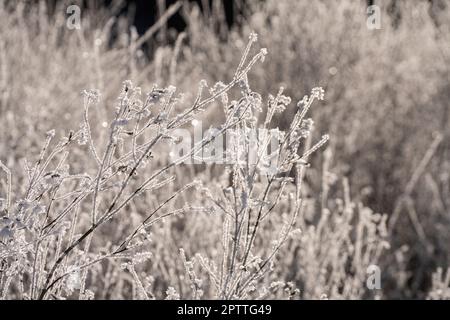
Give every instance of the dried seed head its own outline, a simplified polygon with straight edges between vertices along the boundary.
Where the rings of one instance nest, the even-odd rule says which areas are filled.
[[[249,36],[249,41],[253,42],[257,42],[258,38],[258,37],[257,33],[256,33],[252,31]]]
[[[319,100],[324,100],[324,91],[322,87],[316,87],[314,88],[313,88],[311,93],[312,97],[313,97]]]
[[[91,103],[95,104],[99,102],[101,97],[100,91],[96,89],[92,89],[88,90],[84,90],[82,93],[85,98],[87,102],[87,103]]]

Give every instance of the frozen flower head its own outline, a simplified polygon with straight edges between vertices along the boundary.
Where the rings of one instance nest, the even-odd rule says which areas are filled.
[[[55,130],[53,129],[51,130],[49,130],[46,134],[47,138],[51,138],[50,139],[54,137],[55,135]]]
[[[180,298],[180,296],[173,287],[169,287],[166,292],[166,300],[179,300]]]
[[[324,100],[324,91],[322,87],[316,87],[314,88],[313,88],[311,93],[312,97],[313,97],[319,100]]]
[[[177,88],[175,86],[171,85],[169,85],[166,90],[166,91],[169,95],[173,95],[175,92]]]
[[[92,90],[85,90],[84,89],[83,94],[88,103],[92,103],[95,104],[99,102],[101,95],[99,90],[95,89],[90,89]]]
[[[249,36],[249,40],[252,42],[257,42],[258,38],[258,37],[257,33],[253,32],[251,32]]]
[[[133,94],[137,96],[140,96],[142,93],[142,89],[139,87],[134,87],[133,90]]]
[[[131,80],[125,80],[123,83],[123,91],[125,92],[129,92],[129,90],[133,88],[133,84]]]
[[[264,63],[265,59],[266,55],[267,57],[268,52],[267,48],[262,48],[260,51],[260,59],[261,63]]]
[[[286,106],[290,104],[292,100],[291,99],[289,96],[281,95],[280,94],[278,102],[283,105]]]
[[[207,81],[204,79],[202,79],[199,84],[200,88],[203,88],[208,87]]]

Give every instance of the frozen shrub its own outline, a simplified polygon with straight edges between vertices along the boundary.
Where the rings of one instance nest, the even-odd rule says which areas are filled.
[[[181,208],[171,208],[172,204],[187,190],[197,185],[197,182],[176,186],[177,178],[172,169],[207,145],[216,137],[235,127],[250,129],[253,112],[257,112],[258,94],[252,92],[247,83],[247,72],[267,54],[263,49],[247,62],[251,44],[256,40],[252,38],[232,80],[204,98],[201,84],[197,97],[190,107],[177,114],[172,111],[180,99],[175,87],[159,88],[155,87],[143,98],[140,89],[126,80],[117,101],[114,116],[105,130],[107,138],[102,145],[92,139],[90,111],[100,103],[100,93],[95,90],[84,90],[84,118],[79,130],[70,132],[58,141],[54,130],[48,131],[37,161],[24,163],[28,183],[23,194],[11,192],[11,171],[2,163],[2,170],[7,173],[6,200],[2,200],[1,250],[0,255],[2,267],[0,287],[3,298],[58,299],[73,297],[77,292],[80,299],[94,298],[99,294],[97,286],[92,283],[94,275],[102,271],[97,269],[107,261],[125,260],[124,269],[132,274],[133,298],[149,298],[153,294],[147,290],[135,266],[153,260],[152,255],[145,253],[152,239],[150,232],[151,226],[163,218],[180,214],[188,215],[194,209],[186,203]],[[231,186],[240,212],[231,213],[240,223],[232,227],[240,230],[238,235],[246,244],[237,239],[231,244],[232,252],[225,253],[233,256],[227,269],[219,295],[225,297],[247,295],[246,287],[258,279],[263,267],[255,264],[252,251],[261,219],[271,212],[265,209],[268,192],[272,184],[279,184],[280,193],[292,179],[287,176],[293,167],[301,171],[309,155],[327,141],[327,136],[310,148],[299,154],[300,138],[296,133],[308,108],[314,99],[323,99],[322,89],[314,89],[311,97],[305,99],[305,106],[299,108],[288,134],[284,137],[279,154],[280,166],[267,177],[266,195],[261,199],[253,195],[253,186],[259,179],[259,166],[247,167],[239,161],[232,168],[233,182]],[[159,146],[164,150],[165,141],[173,139],[174,130],[191,121],[216,99],[238,84],[242,91],[241,103],[234,105],[216,136],[208,137],[193,146],[189,153],[171,163],[160,153],[158,163],[152,153]],[[148,213],[134,211],[148,192],[157,192],[171,187],[173,194],[161,201],[152,197],[154,209],[141,208]],[[102,229],[123,224],[122,220],[130,223],[112,237],[101,237]],[[288,236],[291,227],[288,223],[268,259],[267,264]],[[201,282],[196,277],[190,263],[183,254],[185,267],[196,286]],[[69,164],[83,162],[87,172],[76,173]],[[180,297],[173,287],[168,287],[167,298]],[[300,201],[300,181],[297,181],[296,201]],[[262,268],[254,275],[245,270],[251,266],[255,269]],[[294,221],[300,208],[298,203],[292,213]],[[244,157],[248,156],[248,145],[243,144]],[[126,213],[131,214],[130,221],[123,217]],[[237,288],[228,287],[235,284],[238,278]],[[224,229],[225,235],[231,230]],[[248,225],[245,233],[243,225]],[[224,203],[225,208],[232,204]]]

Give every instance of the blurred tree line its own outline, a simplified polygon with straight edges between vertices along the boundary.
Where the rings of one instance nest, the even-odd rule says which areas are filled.
[[[109,7],[116,8],[116,15],[127,15],[136,27],[138,33],[143,34],[148,28],[154,24],[160,15],[162,15],[165,9],[179,0],[78,0],[76,1],[68,1],[68,5],[73,4],[78,4],[83,7],[90,8],[95,10],[101,7]],[[248,0],[181,0],[183,1],[198,5],[204,14],[210,14],[214,2],[220,2],[220,5],[223,9],[228,27],[238,24],[242,22],[238,17],[244,15],[249,12]],[[418,2],[428,2],[430,5],[430,15],[437,25],[439,23],[437,12],[446,8],[449,4],[444,0],[412,0]],[[186,27],[186,22],[180,13],[176,13],[168,20],[167,25],[163,30],[174,29],[178,32],[183,31]],[[396,0],[389,0],[389,12],[395,19],[398,23],[402,17],[401,9]],[[366,3],[369,6],[379,4],[381,0],[358,0]],[[48,8],[55,8],[58,0],[44,0],[48,3]],[[265,0],[255,0],[252,2],[260,2]],[[324,0],[315,0],[319,2]]]

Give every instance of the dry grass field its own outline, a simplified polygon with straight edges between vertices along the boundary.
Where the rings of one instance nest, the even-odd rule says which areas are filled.
[[[80,21],[75,20],[77,11],[67,11],[70,2],[61,1],[52,9],[43,1],[0,1],[0,299],[450,299],[450,5],[444,1],[395,1],[395,5],[380,2],[380,28],[369,28],[366,1],[278,0],[234,2],[243,5],[232,26],[227,25],[220,0],[202,7],[181,1],[171,6],[145,34],[138,34],[129,17],[117,15],[120,1],[101,7],[80,7]],[[165,24],[176,11],[188,25],[180,34]]]

